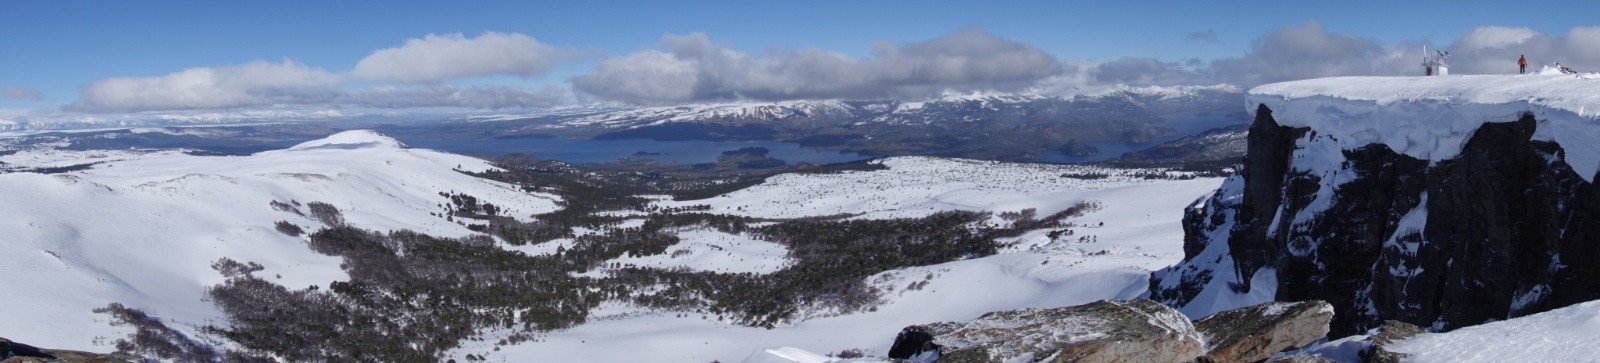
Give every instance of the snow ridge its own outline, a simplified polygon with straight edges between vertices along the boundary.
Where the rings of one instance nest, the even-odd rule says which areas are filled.
[[[1585,180],[1592,182],[1600,166],[1600,146],[1592,141],[1600,138],[1600,76],[1551,74],[1515,75],[1474,75],[1423,77],[1337,77],[1268,84],[1251,89],[1247,95],[1247,110],[1254,115],[1259,104],[1268,107],[1281,125],[1295,127],[1309,127],[1338,141],[1343,149],[1351,150],[1372,144],[1383,144],[1400,153],[1420,159],[1438,161],[1456,157],[1468,139],[1485,122],[1513,122],[1528,113],[1539,121],[1534,139],[1559,143],[1566,153],[1566,161]]]

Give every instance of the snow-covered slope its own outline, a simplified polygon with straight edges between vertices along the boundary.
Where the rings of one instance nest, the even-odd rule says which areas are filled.
[[[302,237],[291,237],[274,229],[274,221],[288,221],[309,231],[322,227],[304,204],[324,202],[340,209],[349,225],[380,231],[410,229],[441,236],[465,236],[472,231],[429,214],[442,212],[440,192],[464,193],[505,205],[510,215],[524,216],[556,209],[553,196],[524,194],[513,186],[475,178],[452,170],[485,170],[493,167],[482,160],[426,150],[406,149],[393,139],[370,131],[349,131],[287,149],[233,157],[187,155],[178,151],[145,152],[129,151],[92,152],[26,151],[0,157],[0,163],[29,167],[99,162],[92,169],[60,174],[10,173],[0,175],[0,258],[0,310],[6,313],[0,336],[41,346],[108,351],[88,344],[126,336],[127,330],[106,324],[106,317],[89,311],[116,301],[166,319],[169,326],[190,331],[223,316],[203,298],[205,289],[224,280],[209,266],[221,257],[257,262],[266,267],[262,275],[284,286],[302,287],[346,279],[338,258],[317,254],[306,247]],[[293,208],[273,208],[272,201],[287,203]]]
[[[1402,154],[1426,160],[1443,160],[1456,157],[1469,137],[1485,122],[1510,122],[1530,112],[1540,121],[1535,140],[1555,141],[1566,150],[1566,159],[1580,175],[1591,182],[1600,166],[1600,137],[1600,74],[1569,75],[1548,70],[1530,75],[1468,75],[1425,77],[1334,77],[1263,85],[1250,90],[1247,99],[1249,112],[1257,112],[1257,105],[1266,105],[1283,126],[1309,127],[1330,137],[1346,150],[1373,144],[1383,144]]]
[[[662,362],[737,362],[767,347],[788,346],[811,352],[831,353],[858,348],[872,356],[886,354],[896,332],[907,325],[972,319],[990,311],[1034,307],[1061,307],[1100,300],[1138,297],[1144,292],[1150,271],[1177,261],[1181,254],[1183,207],[1218,184],[1221,179],[1151,180],[1136,177],[1137,171],[1061,165],[1025,164],[915,157],[883,159],[886,170],[832,174],[793,174],[770,178],[759,186],[704,200],[660,203],[664,206],[709,204],[713,213],[789,217],[865,213],[857,218],[915,217],[953,209],[1005,212],[1037,207],[1041,217],[1084,201],[1097,201],[1102,208],[1072,219],[1071,235],[1051,239],[1047,230],[1033,231],[1008,241],[1016,244],[996,255],[929,266],[892,270],[867,278],[868,282],[886,291],[884,304],[872,311],[838,316],[815,314],[792,324],[769,329],[733,325],[696,312],[652,311],[631,306],[607,305],[592,312],[589,323],[540,337],[538,341],[494,349],[492,338],[457,349],[454,354],[486,354],[491,361],[631,362],[647,356]],[[1063,178],[1063,174],[1088,175],[1107,173],[1103,179]]]
[[[1406,359],[1411,362],[1600,362],[1593,345],[1596,336],[1600,334],[1600,301],[1591,301],[1529,316],[1464,328],[1446,333],[1423,334],[1388,346],[1389,351],[1412,355]]]

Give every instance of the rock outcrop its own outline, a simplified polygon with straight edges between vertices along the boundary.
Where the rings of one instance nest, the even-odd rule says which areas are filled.
[[[1195,322],[1195,327],[1208,343],[1209,351],[1198,360],[1205,362],[1253,362],[1265,360],[1274,354],[1288,349],[1305,346],[1326,337],[1333,314],[1333,306],[1321,301],[1302,302],[1273,302],[1214,314]]]
[[[1404,354],[1390,351],[1385,348],[1393,343],[1413,337],[1426,332],[1420,327],[1402,322],[1390,320],[1385,321],[1379,332],[1367,338],[1369,343],[1368,348],[1359,353],[1364,362],[1387,363],[1397,363],[1407,356]]]
[[[1353,149],[1346,147],[1351,136],[1320,132],[1314,127],[1283,127],[1264,102],[1257,110],[1243,167],[1219,191],[1198,203],[1185,215],[1185,261],[1151,276],[1151,298],[1182,308],[1215,303],[1209,296],[1261,294],[1280,301],[1325,300],[1335,306],[1332,337],[1362,333],[1389,319],[1445,330],[1530,314],[1600,297],[1600,189],[1571,167],[1561,144],[1535,137],[1542,122],[1534,113],[1483,124],[1468,134],[1458,153],[1441,160],[1418,159],[1379,143]],[[1207,307],[1183,309],[1192,314]]]
[[[1190,360],[1203,354],[1201,337],[1186,316],[1171,308],[1150,300],[1102,301],[1071,307],[1044,309],[1029,309],[993,312],[971,321],[938,323],[926,326],[946,350],[939,362],[964,363],[992,363],[1021,361],[1068,362],[1178,362]]]
[[[936,361],[940,363],[1123,362],[1261,362],[1282,351],[1303,347],[1323,338],[1331,318],[1331,308],[1327,302],[1273,302],[1219,313],[1196,322],[1172,308],[1151,300],[1107,301],[1068,307],[1024,309],[992,312],[970,321],[939,323],[907,327],[896,338],[897,345],[906,340],[909,331],[932,335],[932,344],[914,345],[941,347],[942,355]],[[744,363],[819,363],[907,361],[903,359],[865,358],[837,359],[789,347],[761,349],[746,359]]]

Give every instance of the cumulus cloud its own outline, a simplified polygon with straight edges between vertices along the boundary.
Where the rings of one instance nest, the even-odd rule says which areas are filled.
[[[421,83],[430,83],[460,77],[495,75],[530,76],[548,71],[559,61],[575,56],[576,52],[548,45],[526,35],[515,33],[486,32],[476,37],[468,38],[459,33],[449,34],[429,34],[421,38],[408,39],[402,46],[377,50],[357,63],[352,73],[356,77],[372,80]]]
[[[99,112],[198,109],[211,109],[280,104],[308,103],[329,98],[336,94],[340,77],[328,71],[309,67],[287,59],[280,62],[256,61],[242,65],[191,68],[161,76],[147,77],[116,77],[94,82],[81,88],[82,99],[67,106],[71,110]]]
[[[1557,62],[1585,71],[1600,70],[1600,27],[1575,27],[1563,36],[1544,34],[1526,27],[1483,26],[1468,31],[1446,46],[1429,45],[1419,42],[1389,43],[1326,31],[1316,20],[1273,31],[1254,42],[1250,51],[1239,57],[1214,60],[1206,67],[1200,70],[1213,80],[1247,87],[1265,83],[1332,76],[1385,75],[1417,75],[1422,73],[1423,48],[1447,50],[1451,53],[1449,58],[1452,74],[1508,74],[1517,72],[1516,61],[1519,55],[1526,55],[1530,61],[1530,71]]]
[[[732,50],[713,42],[703,33],[683,35],[669,34],[662,38],[658,49],[646,50],[603,61],[595,69],[570,79],[575,90],[601,98],[636,103],[662,103],[736,99],[871,98],[916,96],[952,90],[1019,89],[1060,72],[1063,67],[1055,57],[1031,45],[1001,38],[978,28],[967,28],[934,39],[904,44],[878,43],[868,57],[854,57],[835,52],[817,49],[778,51],[758,55]]]
[[[1469,31],[1444,48],[1452,52],[1450,59],[1453,74],[1505,74],[1517,72],[1516,59],[1524,55],[1530,60],[1530,73],[1542,66],[1557,63],[1585,71],[1600,70],[1600,27],[1574,27],[1564,35],[1545,34],[1527,28],[1496,26],[1484,26]],[[1410,49],[1409,57],[1413,64],[1420,62],[1420,49]]]
[[[1600,70],[1600,26],[1573,28],[1563,36],[1543,34],[1526,27],[1484,26],[1466,32],[1449,44],[1443,46],[1414,42],[1389,43],[1330,31],[1317,21],[1310,21],[1272,31],[1253,41],[1249,50],[1243,55],[1204,62],[1192,60],[1181,64],[1136,58],[1084,65],[1087,70],[1080,82],[1088,85],[1117,83],[1135,86],[1226,83],[1246,87],[1275,82],[1335,76],[1394,75],[1420,75],[1424,47],[1449,51],[1452,74],[1515,74],[1517,56],[1526,54],[1533,69],[1557,62],[1585,71]]]
[[[1541,34],[1531,29],[1524,27],[1485,26],[1472,29],[1455,42],[1455,47],[1458,51],[1463,50],[1497,48],[1503,48],[1526,42]]]
[[[1120,84],[1132,86],[1169,85],[1182,84],[1195,84],[1201,81],[1196,73],[1176,63],[1162,62],[1158,60],[1149,58],[1125,58],[1118,60],[1097,64],[1090,70],[1089,74],[1094,82],[1102,84]]]
[[[354,90],[346,92],[336,103],[343,105],[352,105],[382,108],[445,107],[455,107],[483,109],[532,108],[556,106],[567,102],[567,92],[563,89],[553,86],[535,90],[509,86],[491,87],[470,87],[431,86],[419,88],[402,88],[388,87]]]
[[[1203,31],[1199,31],[1187,34],[1183,38],[1183,40],[1189,42],[1193,42],[1216,43],[1220,41],[1214,30],[1205,30]]]
[[[1313,20],[1300,24],[1273,31],[1254,41],[1249,51],[1241,57],[1220,59],[1211,62],[1209,72],[1219,81],[1244,86],[1292,80],[1334,76],[1373,75],[1396,75],[1411,72],[1411,67],[1401,67],[1400,51],[1389,48],[1377,40],[1362,38],[1346,34],[1329,33],[1318,21]]]
[[[492,87],[461,87],[436,85],[421,87],[385,87],[362,89],[341,89],[342,75],[300,64],[291,60],[277,62],[257,61],[241,65],[191,68],[161,76],[147,77],[120,77],[101,80],[82,87],[82,99],[66,106],[66,110],[103,113],[123,112],[224,109],[248,107],[311,105],[393,108],[420,107],[517,108],[549,107],[565,101],[566,92],[558,88],[534,90],[508,86]]]
[[[27,101],[39,101],[43,99],[42,93],[35,89],[26,87],[11,85],[5,85],[3,88],[3,96],[8,99]]]

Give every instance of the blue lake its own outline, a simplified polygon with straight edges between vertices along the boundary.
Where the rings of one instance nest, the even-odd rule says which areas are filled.
[[[1247,121],[1218,115],[1202,116],[1183,114],[1185,115],[1163,115],[1164,121],[1162,125],[1175,130],[1173,135],[1157,138],[1141,143],[1132,143],[1110,142],[1088,143],[1097,149],[1098,153],[1094,155],[1084,156],[1074,156],[1061,153],[1052,153],[1039,157],[1035,161],[1051,163],[1080,163],[1115,159],[1125,153],[1143,150],[1148,148],[1213,129],[1232,125],[1248,123]]]

